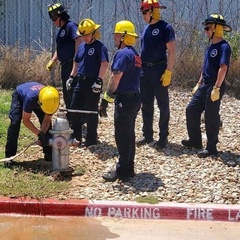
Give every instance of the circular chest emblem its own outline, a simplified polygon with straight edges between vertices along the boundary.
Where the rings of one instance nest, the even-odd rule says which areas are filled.
[[[62,30],[60,34],[60,38],[61,37],[65,36],[65,30]]]
[[[216,57],[218,53],[217,49],[213,49],[210,54],[211,57]]]
[[[155,36],[159,34],[159,29],[155,29],[152,31],[152,35]]]
[[[88,55],[93,55],[95,51],[95,49],[94,48],[90,48],[88,51]]]

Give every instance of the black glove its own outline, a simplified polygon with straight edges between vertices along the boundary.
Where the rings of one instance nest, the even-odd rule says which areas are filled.
[[[107,113],[108,101],[107,101],[104,99],[102,99],[102,101],[100,105],[99,110],[100,117],[107,117]]]
[[[102,79],[98,77],[94,84],[92,86],[92,91],[95,93],[101,93],[102,91],[103,80]]]
[[[49,141],[47,136],[45,136],[47,135],[42,132],[41,131],[38,135],[38,139],[40,142],[42,147],[50,146],[49,145]]]

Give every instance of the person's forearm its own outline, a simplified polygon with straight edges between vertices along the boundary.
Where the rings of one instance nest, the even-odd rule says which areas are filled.
[[[216,87],[221,87],[222,83],[223,82],[227,72],[227,67],[228,66],[225,65],[221,66],[218,72],[218,76],[215,84]]]
[[[35,125],[29,120],[25,120],[27,121],[23,121],[23,124],[31,131],[36,135],[38,135],[40,131],[36,126],[35,128]]]

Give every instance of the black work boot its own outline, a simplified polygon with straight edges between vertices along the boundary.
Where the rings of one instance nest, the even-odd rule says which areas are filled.
[[[143,138],[140,140],[136,142],[136,144],[138,147],[144,145],[148,144],[154,141],[152,140],[154,139],[150,138],[148,139],[144,137],[145,138]]]
[[[202,147],[202,143],[196,143],[192,142],[189,140],[182,140],[182,142],[181,142],[183,146],[187,147],[188,148],[202,149],[203,145]]]
[[[210,151],[206,149],[204,149],[204,150],[199,152],[197,155],[199,158],[205,158],[211,156],[217,156],[218,155],[218,151],[217,150],[215,151]]]

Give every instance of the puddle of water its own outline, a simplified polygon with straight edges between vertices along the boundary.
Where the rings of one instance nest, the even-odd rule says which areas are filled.
[[[92,239],[97,240],[102,240],[114,238],[118,237],[119,235],[111,232],[108,228],[102,225],[100,220],[95,219],[91,218],[71,217],[42,217],[22,216],[18,216],[0,215],[0,239],[7,240],[72,240],[79,239],[84,240],[88,240]]]

